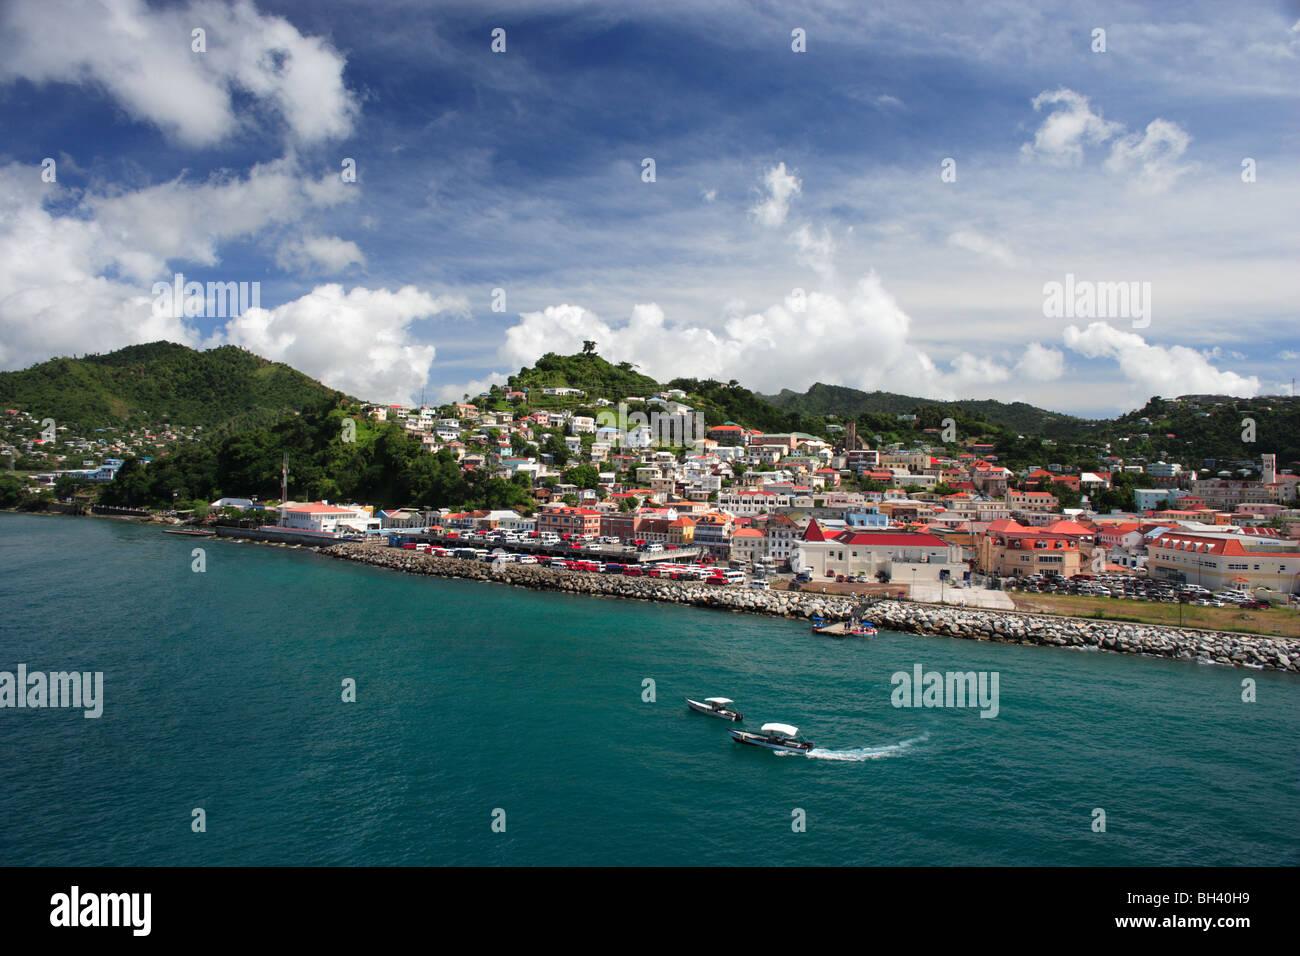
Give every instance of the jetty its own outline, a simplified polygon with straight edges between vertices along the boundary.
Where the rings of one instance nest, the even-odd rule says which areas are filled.
[[[879,629],[963,639],[1134,654],[1300,674],[1300,639],[1029,613],[943,605],[931,605],[884,599],[870,603],[871,619]],[[322,556],[416,574],[500,583],[531,589],[685,605],[809,620],[820,617],[831,623],[861,620],[863,604],[859,598],[824,593],[750,589],[697,582],[564,570],[540,566],[444,558],[420,552],[357,542],[345,542],[319,548]]]

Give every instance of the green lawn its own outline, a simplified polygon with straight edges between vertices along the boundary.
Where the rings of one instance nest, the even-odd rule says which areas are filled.
[[[1030,594],[1013,591],[1009,593],[1019,610],[1082,617],[1178,626],[1180,622],[1180,605],[1173,603],[1139,601],[1124,599],[1072,595]],[[1181,605],[1181,626],[1215,630],[1248,632],[1274,636],[1300,637],[1300,611],[1277,608],[1265,610],[1245,611],[1232,607],[1219,608],[1190,605]]]

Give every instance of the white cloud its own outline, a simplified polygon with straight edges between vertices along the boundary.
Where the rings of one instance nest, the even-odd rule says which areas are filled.
[[[447,384],[434,387],[427,397],[431,403],[443,404],[461,401],[464,396],[469,395],[471,402],[474,397],[489,390],[492,385],[505,385],[509,373],[501,372],[493,372],[485,377],[462,383]]]
[[[343,84],[344,58],[320,38],[304,36],[283,17],[260,14],[249,0],[226,4],[196,0],[184,5],[154,8],[139,0],[15,0],[7,5],[0,30],[0,79],[25,78],[36,84],[58,82],[89,84],[104,89],[132,118],[154,125],[185,146],[194,148],[215,145],[243,126],[259,125],[253,111],[237,112],[236,97],[252,97],[258,110],[275,114],[285,125],[291,140],[307,143],[345,136],[351,131],[358,104]],[[198,26],[206,31],[206,52],[192,51],[191,31]]]
[[[1039,343],[1035,342],[1029,344],[1015,367],[1015,376],[1038,382],[1057,381],[1064,373],[1064,355],[1060,350],[1043,346]]]
[[[1124,129],[1121,124],[1107,121],[1092,110],[1087,97],[1065,88],[1054,91],[1045,91],[1034,97],[1032,104],[1036,112],[1046,106],[1060,107],[1050,111],[1037,131],[1033,143],[1022,144],[1021,151],[1028,156],[1039,156],[1050,162],[1063,165],[1078,165],[1082,160],[1084,144],[1094,145],[1103,142]]]
[[[410,400],[425,382],[435,354],[435,346],[414,341],[410,326],[416,320],[448,313],[468,315],[468,303],[461,297],[437,297],[409,285],[394,292],[356,287],[346,293],[338,283],[319,286],[300,298],[271,309],[249,309],[229,322],[209,345],[236,344],[273,360],[282,361],[328,385],[363,399],[390,402]]]
[[[666,380],[676,377],[737,379],[754,390],[805,389],[818,380],[870,389],[880,388],[940,398],[964,397],[1011,378],[1011,370],[992,359],[961,351],[945,369],[908,340],[912,322],[874,272],[861,279],[846,295],[808,292],[799,303],[792,296],[760,312],[725,311],[718,328],[670,322],[661,307],[653,303],[635,305],[626,322],[617,325],[578,305],[565,304],[519,315],[520,322],[508,329],[497,359],[508,366],[532,365],[545,352],[571,353],[581,348],[583,340],[595,340],[600,354],[612,362],[629,361],[651,376]],[[1043,349],[1042,360],[1050,363],[1052,350]]]
[[[950,246],[967,250],[1009,268],[1021,265],[1020,259],[1003,243],[972,230],[960,230],[949,235],[947,241]]]
[[[718,191],[715,187],[714,189],[701,190],[700,197],[702,202],[707,203],[712,203],[716,201],[718,195]]]
[[[340,272],[354,263],[365,266],[365,259],[356,243],[336,237],[314,236],[303,236],[285,242],[277,252],[276,263],[285,271],[306,270],[319,266],[332,273]]]
[[[310,210],[355,200],[359,192],[341,183],[337,175],[326,173],[317,181],[300,177],[290,160],[282,159],[253,166],[246,177],[215,176],[205,183],[193,184],[180,179],[112,196],[86,195],[82,201],[86,212],[103,236],[115,267],[144,282],[164,271],[168,260],[179,259],[211,266],[219,262],[218,247],[223,241],[260,236],[268,227],[296,222]]]
[[[827,281],[834,277],[833,259],[836,247],[835,242],[829,231],[823,227],[821,233],[815,235],[808,224],[804,224],[790,236],[790,240],[797,250],[797,259],[803,264],[811,268]]]
[[[1162,119],[1156,119],[1148,124],[1144,133],[1125,136],[1114,141],[1111,155],[1106,163],[1106,168],[1114,172],[1126,173],[1134,169],[1138,170],[1141,183],[1155,191],[1164,191],[1180,177],[1192,169],[1191,165],[1177,162],[1186,150],[1191,138],[1178,124]]]
[[[184,320],[153,316],[151,286],[157,280],[171,280],[170,264],[194,263],[211,268],[220,265],[221,244],[293,225],[313,210],[356,197],[328,173],[320,182],[299,178],[286,160],[256,166],[243,178],[219,177],[197,185],[180,180],[113,195],[74,193],[56,184],[42,184],[29,166],[13,164],[0,169],[0,368],[21,367],[52,355],[110,351],[126,345],[163,339],[193,345],[196,337]],[[208,275],[212,281],[251,281],[256,277],[242,274]],[[49,210],[54,203],[73,209],[70,214],[56,215]]]
[[[791,200],[801,192],[801,182],[799,178],[786,170],[786,165],[782,162],[765,173],[764,182],[767,195],[749,210],[761,225],[772,227],[780,226],[785,222]]]
[[[1090,359],[1108,358],[1116,361],[1127,380],[1141,396],[1175,397],[1186,394],[1222,394],[1249,397],[1259,393],[1260,382],[1257,376],[1243,376],[1214,367],[1202,352],[1183,346],[1151,346],[1138,334],[1119,330],[1104,322],[1093,322],[1084,329],[1071,325],[1064,330],[1063,339],[1067,347]]]

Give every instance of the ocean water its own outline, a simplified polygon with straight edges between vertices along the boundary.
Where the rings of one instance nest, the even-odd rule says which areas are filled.
[[[801,623],[722,612],[526,591],[492,584],[420,578],[325,559],[308,551],[193,539],[109,520],[0,514],[0,669],[103,671],[104,711],[98,720],[71,709],[0,709],[0,865],[381,865],[393,864],[624,865],[1260,865],[1300,863],[1300,680],[1292,676],[1171,661],[885,633],[873,640],[819,638]],[[999,714],[986,720],[973,708],[895,708],[890,675],[923,669],[998,673]],[[792,723],[819,746],[812,757],[781,755],[732,743],[726,723],[689,712],[683,697],[732,696],[752,729],[768,719]],[[1256,702],[1242,702],[1243,678],[1256,681]],[[356,680],[356,703],[341,700],[346,678]],[[192,831],[193,809],[206,813],[206,832]],[[205,550],[206,571],[191,570],[196,546]],[[1106,832],[1093,830],[1097,808],[1105,811]]]

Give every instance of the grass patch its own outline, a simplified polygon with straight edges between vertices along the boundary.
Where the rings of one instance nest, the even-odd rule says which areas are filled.
[[[1169,626],[1180,626],[1180,609],[1178,604],[1073,595],[1029,594],[1014,591],[1009,593],[1019,611]],[[1267,610],[1244,611],[1233,607],[1224,608],[1182,605],[1181,626],[1211,630],[1230,631],[1294,638],[1300,637],[1300,611],[1272,607]]]

